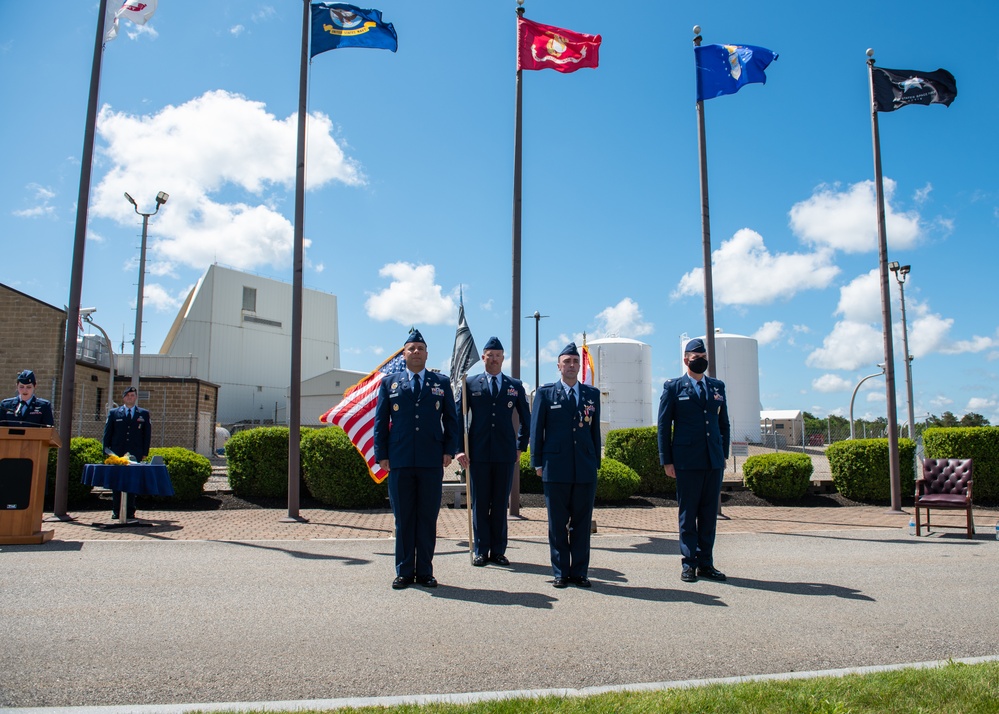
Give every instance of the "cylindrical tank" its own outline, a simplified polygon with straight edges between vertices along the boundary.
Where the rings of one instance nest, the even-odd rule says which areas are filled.
[[[735,334],[715,333],[715,355],[707,355],[714,365],[716,377],[726,383],[731,441],[757,443],[761,442],[760,413],[761,409],[759,381],[758,342],[753,338]],[[682,351],[688,339],[682,338],[680,347],[682,364]]]
[[[614,429],[653,426],[651,346],[633,339],[623,338],[602,338],[587,343],[594,361],[594,386],[601,391],[601,411],[602,433]]]

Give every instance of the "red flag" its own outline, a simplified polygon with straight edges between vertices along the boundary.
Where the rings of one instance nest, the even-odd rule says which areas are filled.
[[[581,351],[581,368],[579,377],[579,381],[590,386],[594,386],[594,364],[589,348],[584,344]]]
[[[405,362],[400,349],[377,368],[345,392],[342,401],[321,416],[320,421],[340,426],[346,433],[355,447],[367,463],[371,477],[377,483],[384,481],[388,474],[379,467],[374,458],[374,414],[380,382],[386,375],[405,370]]]
[[[537,70],[548,68],[564,73],[570,73],[585,67],[597,67],[599,50],[601,39],[600,35],[589,35],[542,24],[518,16],[518,69]]]

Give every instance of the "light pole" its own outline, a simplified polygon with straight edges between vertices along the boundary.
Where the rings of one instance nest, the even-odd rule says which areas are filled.
[[[901,316],[903,332],[903,347],[905,359],[909,438],[916,442],[913,407],[913,392],[911,370],[911,363],[913,359],[909,352],[907,336],[907,324],[904,295],[904,282],[911,269],[910,265],[900,266],[897,260],[889,263],[889,270],[894,274],[900,290],[900,296]],[[917,452],[914,456],[914,473],[918,476],[920,472],[918,468],[919,462],[919,456]]]
[[[82,319],[100,331],[105,340],[109,354],[109,382],[106,409],[108,414],[114,407],[115,364],[113,349],[108,335],[104,329],[92,320],[92,314],[96,312],[96,308],[80,308],[80,314]]]
[[[869,379],[880,376],[885,374],[885,365],[879,365],[882,370],[881,372],[869,375],[861,379],[856,386],[851,397],[849,415],[850,413],[850,438],[852,441],[855,437],[855,428],[853,414],[855,397],[861,385]]]
[[[167,193],[161,191],[156,194],[156,209],[151,213],[144,213],[139,210],[135,200],[125,191],[124,195],[128,202],[133,205],[135,212],[143,218],[141,242],[136,314],[136,321],[133,345],[133,358],[131,386],[138,390],[139,382],[139,369],[141,345],[141,335],[143,300],[145,263],[148,223],[150,216],[156,215],[162,205],[166,203],[169,197]]]
[[[540,320],[550,316],[542,315],[536,310],[532,315],[524,317],[527,319],[535,319],[535,348],[536,364],[534,390],[538,389],[540,383],[539,348],[539,326]]]

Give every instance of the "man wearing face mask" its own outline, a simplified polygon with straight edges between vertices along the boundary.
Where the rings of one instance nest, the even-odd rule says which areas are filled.
[[[705,376],[709,364],[702,339],[693,339],[686,344],[684,355],[685,374],[679,378],[666,380],[660,401],[658,420],[658,443],[661,463],[667,476],[676,479],[679,510],[679,534],[682,563],[681,580],[695,583],[699,577],[723,582],[727,577],[714,567],[713,554],[720,490],[730,443],[730,433],[724,382]]]

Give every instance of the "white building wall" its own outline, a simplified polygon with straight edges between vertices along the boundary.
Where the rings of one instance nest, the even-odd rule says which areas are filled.
[[[603,431],[653,425],[651,345],[627,338],[606,338],[591,341],[587,344],[594,359],[594,385],[601,391],[601,423],[606,426]]]

